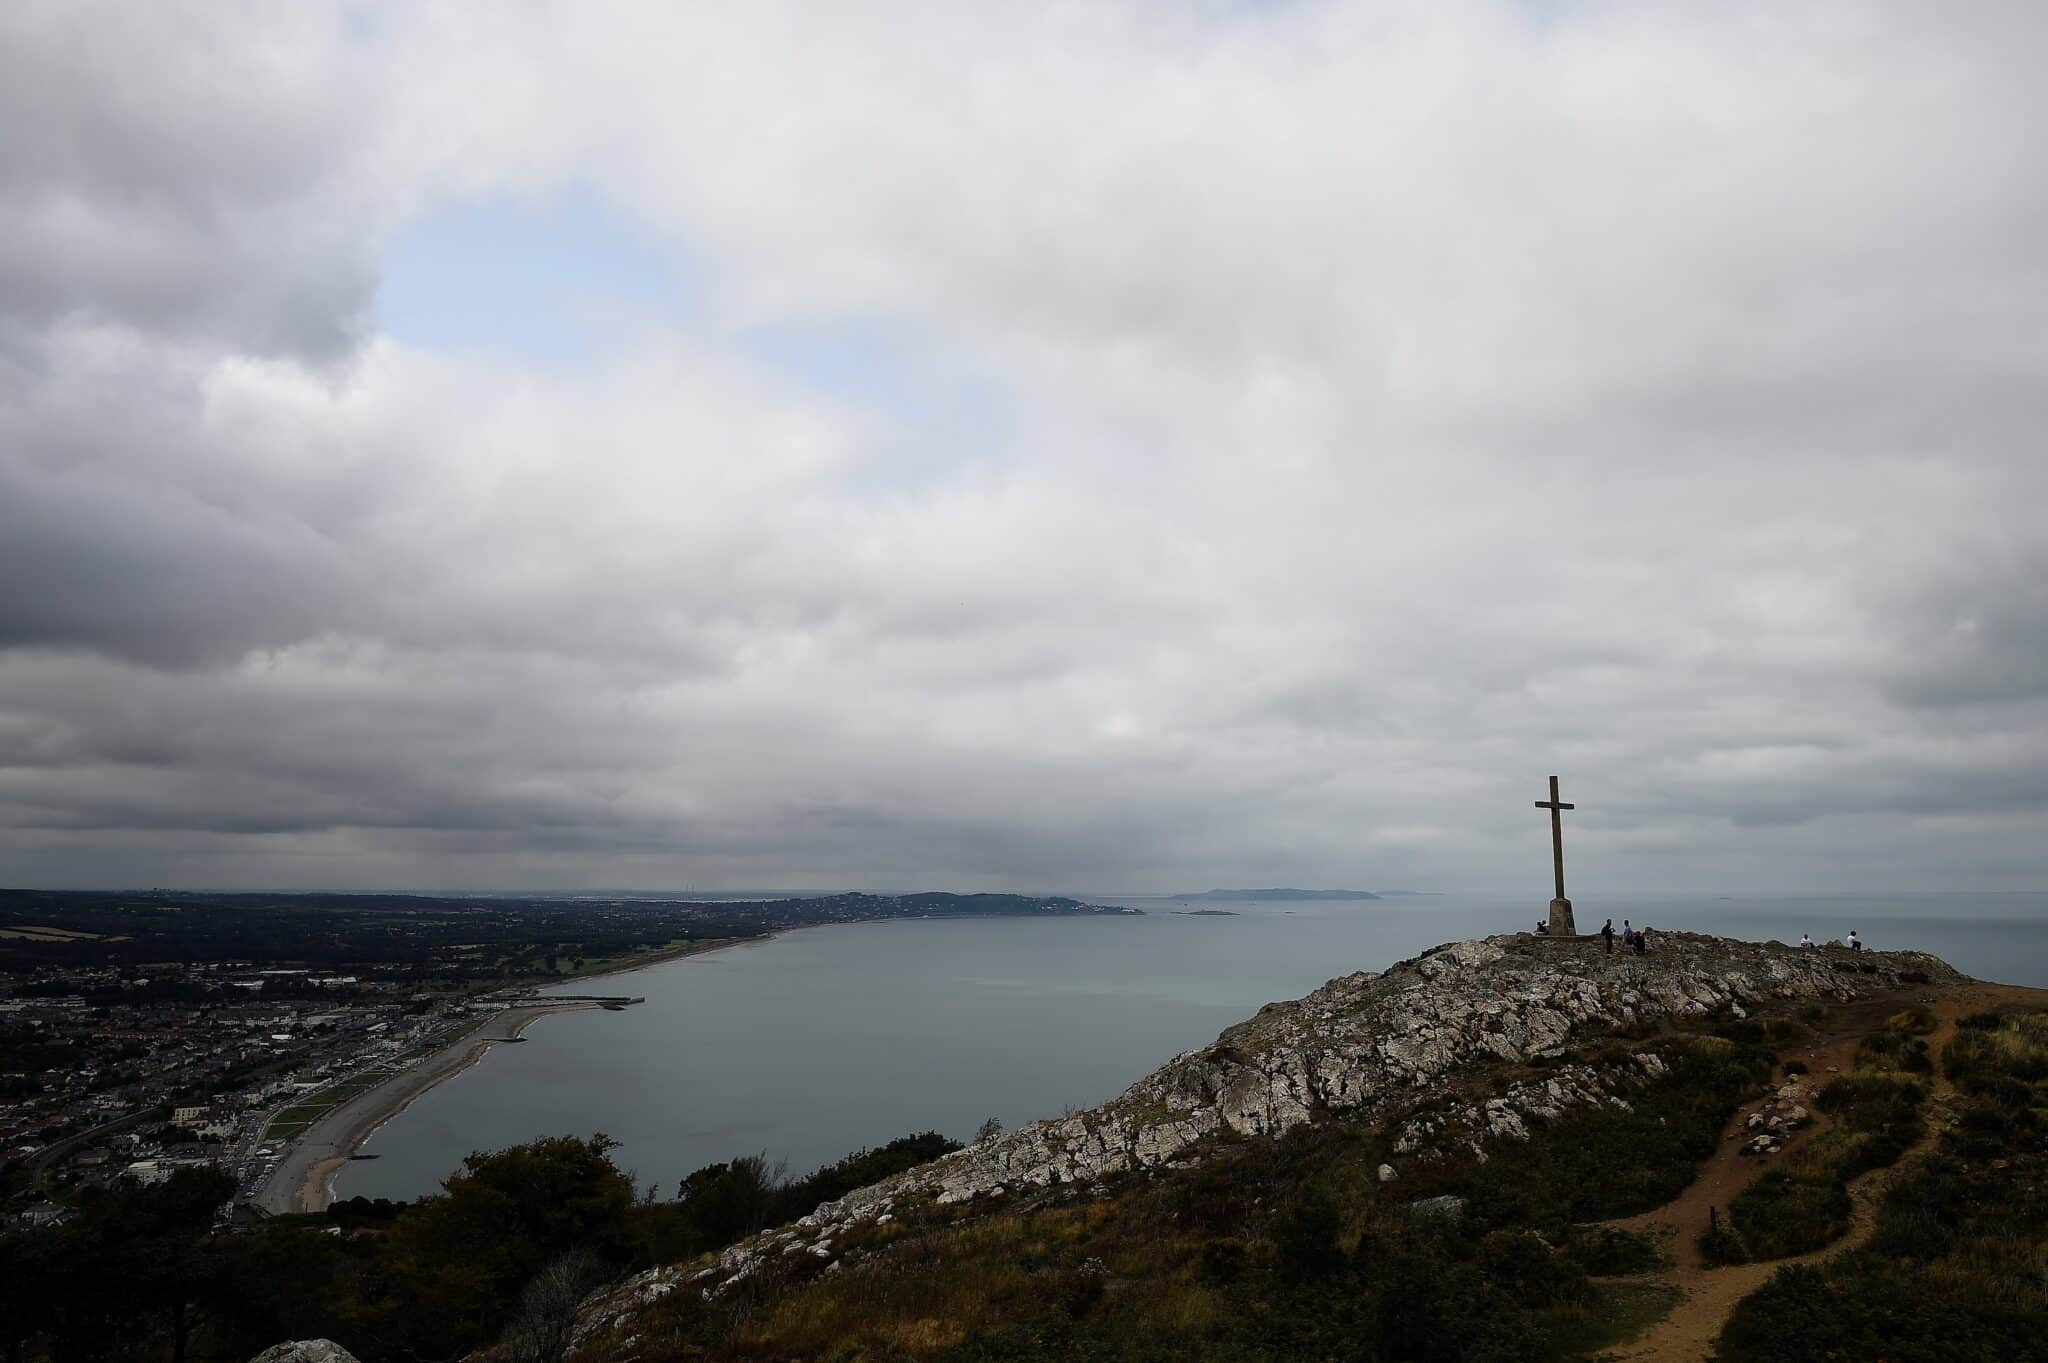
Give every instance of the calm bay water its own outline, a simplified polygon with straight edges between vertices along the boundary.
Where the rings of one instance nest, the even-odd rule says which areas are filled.
[[[645,995],[648,1002],[625,1011],[559,1014],[535,1022],[522,1045],[496,1047],[482,1064],[429,1092],[378,1132],[340,1178],[336,1194],[406,1198],[432,1191],[466,1154],[546,1135],[604,1132],[624,1143],[614,1157],[666,1196],[689,1170],[740,1154],[764,1152],[800,1173],[855,1149],[928,1128],[965,1138],[989,1115],[1010,1126],[1103,1101],[1177,1053],[1203,1045],[1266,1002],[1297,997],[1338,974],[1384,967],[1441,942],[1532,926],[1541,908],[1518,900],[1438,896],[1371,901],[1227,903],[1237,917],[1177,916],[1174,901],[1122,900],[1148,910],[1144,917],[930,920],[823,927],[564,989]],[[1872,947],[1929,949],[1979,978],[2048,986],[2048,895],[1624,901],[1599,907],[1588,928],[1609,912],[1647,925],[1794,941],[1803,930],[1824,941],[1856,928]]]

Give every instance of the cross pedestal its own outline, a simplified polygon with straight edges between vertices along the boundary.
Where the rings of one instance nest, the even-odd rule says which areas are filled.
[[[1551,900],[1549,908],[1549,934],[1553,937],[1572,937],[1577,935],[1574,921],[1572,905],[1568,899],[1558,898]]]

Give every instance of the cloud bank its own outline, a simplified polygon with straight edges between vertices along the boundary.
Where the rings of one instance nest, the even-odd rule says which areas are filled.
[[[2048,16],[2022,3],[1922,14],[1872,5],[1094,4],[1066,5],[13,5],[1,19],[0,420],[0,884],[323,887],[1033,887],[1106,891],[1277,882],[1548,891],[1543,777],[1564,776],[1577,892],[2039,887],[2048,881],[2048,386],[2048,99],[2032,69]],[[466,344],[393,332],[393,253],[453,213],[487,254],[495,211],[585,201],[688,288],[574,292],[575,360],[494,344],[488,317]],[[558,274],[544,266],[502,281],[522,301]]]

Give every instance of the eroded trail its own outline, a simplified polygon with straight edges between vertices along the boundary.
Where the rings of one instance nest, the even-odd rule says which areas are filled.
[[[1864,1244],[1872,1236],[1884,1191],[1894,1177],[1930,1152],[1951,1117],[1955,1094],[1944,1075],[1931,1075],[1930,1096],[1923,1113],[1925,1134],[1892,1165],[1860,1175],[1848,1185],[1854,1209],[1849,1232],[1825,1248],[1797,1257],[1713,1269],[1702,1262],[1697,1241],[1708,1225],[1710,1207],[1724,1210],[1739,1192],[1786,1155],[1763,1158],[1740,1155],[1749,1103],[1739,1112],[1695,1180],[1677,1199],[1653,1211],[1607,1224],[1660,1237],[1671,1265],[1650,1280],[1677,1288],[1684,1295],[1672,1312],[1641,1335],[1603,1356],[1632,1363],[1697,1363],[1711,1356],[1714,1343],[1738,1301],[1763,1286],[1779,1268],[1824,1260]],[[1800,1049],[1787,1049],[1785,1057],[1805,1061],[1817,1088],[1852,1067],[1858,1041],[1887,1014],[1916,999],[1909,991],[1846,1009],[1844,1022]],[[1927,1041],[1934,1056],[1953,1038],[1958,1018],[1982,1010],[2019,1005],[2048,1007],[2048,991],[2012,986],[1970,984],[1945,993],[1931,1003],[1939,1025]],[[1786,1142],[1787,1153],[1826,1128],[1825,1114],[1816,1114],[1815,1123]]]

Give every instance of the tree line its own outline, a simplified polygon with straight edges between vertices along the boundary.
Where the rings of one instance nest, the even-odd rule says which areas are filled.
[[[281,1340],[325,1335],[342,1343],[367,1363],[409,1363],[453,1359],[497,1341],[511,1358],[547,1363],[559,1358],[576,1305],[593,1287],[643,1267],[685,1260],[789,1220],[860,1187],[960,1147],[942,1134],[926,1131],[856,1153],[796,1180],[758,1154],[706,1166],[686,1176],[671,1199],[641,1189],[612,1161],[609,1137],[554,1137],[468,1157],[437,1193],[406,1205],[350,1198],[321,1218],[282,1218],[236,1228],[219,1224],[235,1182],[217,1169],[182,1169],[153,1187],[127,1180],[82,1194],[76,1214],[64,1224],[0,1234],[0,1359],[7,1363],[79,1363],[114,1358],[180,1363],[245,1359]]]

